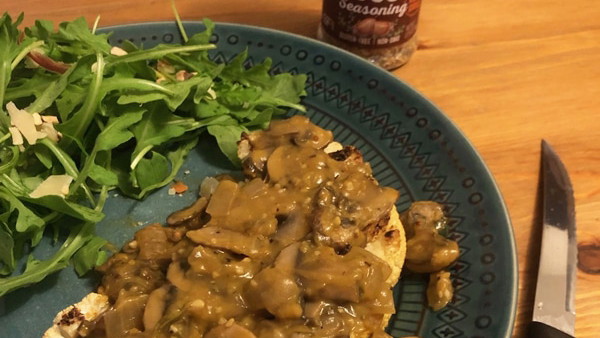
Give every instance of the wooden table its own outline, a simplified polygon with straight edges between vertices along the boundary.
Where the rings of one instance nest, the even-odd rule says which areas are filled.
[[[531,239],[539,236],[534,219],[540,152],[540,141],[543,137],[552,144],[569,169],[575,191],[579,243],[600,243],[600,67],[600,8],[594,1],[576,0],[567,2],[558,0],[424,0],[418,32],[420,47],[409,64],[393,72],[431,99],[463,130],[485,160],[499,184],[512,218],[518,248],[519,270],[519,297],[515,336],[524,337],[524,328],[531,315],[536,264],[531,258],[537,255],[538,244]],[[216,21],[236,22],[269,27],[314,37],[320,16],[321,0],[286,1],[282,0],[178,0],[177,5],[183,19],[192,20],[207,16]],[[31,24],[36,17],[57,21],[68,20],[84,15],[91,22],[101,14],[100,26],[141,21],[173,20],[168,0],[65,0],[61,1],[33,0],[3,1],[2,9],[14,14],[26,12],[25,24]],[[578,271],[576,304],[577,308],[576,337],[595,337],[600,335],[600,275],[591,275]]]

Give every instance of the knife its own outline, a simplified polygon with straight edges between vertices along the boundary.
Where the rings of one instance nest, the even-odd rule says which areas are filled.
[[[577,258],[575,212],[573,190],[566,168],[550,145],[542,139],[542,158],[543,222],[542,237],[539,266],[532,322],[529,326],[529,333],[531,338],[553,338],[574,337],[575,325],[575,309],[574,305]]]

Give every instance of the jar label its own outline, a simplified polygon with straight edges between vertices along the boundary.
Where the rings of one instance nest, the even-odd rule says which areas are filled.
[[[322,25],[324,30],[333,37],[357,47],[388,47],[401,44],[407,41],[415,34],[421,0],[323,0],[323,6]]]

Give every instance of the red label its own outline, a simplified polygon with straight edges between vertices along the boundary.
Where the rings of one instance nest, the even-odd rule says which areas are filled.
[[[415,33],[421,0],[324,0],[323,7],[322,25],[325,31],[333,37],[355,46],[362,47],[387,47],[404,43],[410,39]]]

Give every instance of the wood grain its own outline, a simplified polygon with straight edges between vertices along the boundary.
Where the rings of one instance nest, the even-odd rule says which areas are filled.
[[[541,138],[548,140],[560,155],[570,172],[575,191],[579,242],[600,242],[600,118],[600,6],[585,0],[562,1],[556,0],[425,0],[421,11],[419,31],[419,49],[409,64],[393,72],[431,99],[462,129],[486,162],[498,183],[511,215],[518,249],[519,269],[519,300],[515,336],[524,338],[524,328],[531,315],[537,265],[539,214],[536,204]],[[320,14],[321,0],[286,1],[282,0],[206,0],[202,1],[178,0],[177,5],[183,19],[196,20],[202,17],[209,17],[216,21],[237,22],[274,28],[314,37]],[[170,2],[161,0],[66,0],[60,1],[21,0],[4,2],[3,8],[13,14],[26,12],[26,25],[38,17],[60,22],[84,15],[91,22],[100,14],[102,26],[131,22],[172,20]],[[597,337],[600,332],[600,277],[578,272],[576,301],[577,313],[576,337]]]

